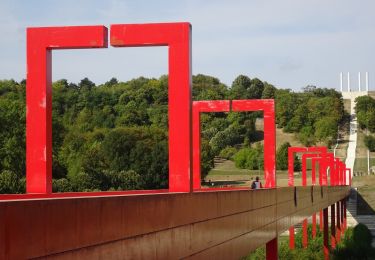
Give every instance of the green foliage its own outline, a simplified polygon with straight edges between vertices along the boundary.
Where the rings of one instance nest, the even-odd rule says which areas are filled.
[[[365,129],[365,128],[372,132],[375,132],[375,99],[369,96],[362,96],[355,99],[356,105],[355,110],[356,108],[357,120],[360,127],[360,128]]]
[[[97,85],[87,78],[82,79],[78,84],[70,83],[64,79],[53,82],[52,124],[53,128],[53,190],[58,192],[69,191],[134,189],[155,189],[168,187],[168,76],[163,76],[158,79],[141,77],[125,82],[119,82],[115,77],[101,85]],[[285,131],[297,133],[304,144],[313,144],[317,141],[326,141],[332,139],[333,131],[341,120],[342,96],[333,90],[310,87],[303,93],[295,93],[288,90],[279,90],[267,82],[241,75],[236,78],[230,88],[214,77],[199,74],[193,77],[192,100],[219,100],[231,98],[241,99],[264,98],[276,98],[276,121]],[[202,135],[202,178],[213,166],[213,156],[220,155],[225,158],[238,157],[236,163],[247,169],[263,168],[263,146],[254,146],[253,142],[260,141],[259,134],[255,128],[255,120],[263,115],[259,112],[231,112],[229,113],[205,113],[201,114]],[[25,81],[0,80],[0,179],[10,188],[1,188],[3,192],[21,192],[25,190],[25,94],[26,90]],[[250,146],[254,148],[243,148],[237,154],[237,148]],[[367,119],[366,124],[370,126],[372,121]],[[358,108],[365,106],[360,102]]]
[[[234,147],[227,146],[227,147],[222,150],[219,155],[221,157],[229,160],[233,159],[233,156],[237,153],[237,149]]]
[[[332,253],[333,259],[375,259],[375,250],[371,244],[372,240],[372,236],[370,231],[366,225],[359,223],[353,228],[348,228],[342,241],[337,245],[335,249]]]
[[[298,138],[304,145],[309,146],[316,144],[316,142],[323,142],[329,146],[336,137],[339,124],[344,120],[345,116],[342,97],[341,94],[332,89],[321,89],[314,86],[309,86],[305,88],[303,93],[295,93],[289,90],[276,90],[275,94],[276,102],[276,122],[278,123],[278,127],[283,127],[285,132],[296,133]]]
[[[230,91],[230,97],[233,99],[258,99],[262,98],[262,96],[264,89],[264,83],[260,80],[257,78],[251,79],[247,76],[243,75],[239,75],[233,82]],[[272,89],[268,89],[266,94],[264,95],[271,96],[272,94]]]
[[[209,143],[206,139],[202,139],[201,146],[201,179],[204,179],[207,175],[210,170],[214,167],[214,154]]]
[[[291,146],[289,142],[285,142],[277,149],[276,156],[276,168],[279,170],[287,170],[288,168],[288,148]]]
[[[255,148],[243,148],[238,151],[233,157],[236,167],[243,169],[255,170],[262,169],[263,167],[264,162],[263,157],[263,146],[258,146]]]
[[[328,146],[336,139],[337,135],[337,125],[338,125],[335,119],[336,118],[328,117],[323,117],[323,118],[317,121],[316,122],[314,126],[315,126],[315,136],[317,140],[323,142]]]
[[[18,176],[14,173],[8,170],[5,170],[0,173],[0,194],[3,193],[10,193],[8,194],[19,193],[20,191],[19,184],[19,180]]]
[[[366,135],[364,138],[364,141],[365,145],[369,151],[374,152],[375,150],[375,137],[370,135]]]
[[[53,179],[52,188],[54,193],[55,192],[66,192],[73,191],[71,184],[68,179],[64,178],[60,178],[62,179]]]

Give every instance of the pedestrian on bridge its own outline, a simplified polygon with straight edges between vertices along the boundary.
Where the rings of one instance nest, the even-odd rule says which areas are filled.
[[[258,176],[256,176],[256,180],[252,182],[251,189],[258,189],[263,188],[261,181],[260,181]]]

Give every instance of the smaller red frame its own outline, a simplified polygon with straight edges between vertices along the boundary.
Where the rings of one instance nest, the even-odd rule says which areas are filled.
[[[275,103],[273,99],[263,99],[261,100],[232,100],[231,110],[232,112],[259,111],[263,111],[264,125],[264,170],[265,188],[276,188],[276,163],[275,159],[276,151],[276,135],[275,112]]]
[[[211,100],[209,101],[194,101],[193,104],[193,113],[192,111],[193,117],[193,190],[197,190],[201,189],[201,125],[200,123],[201,113],[216,112],[230,112],[230,100]]]
[[[312,152],[321,153],[323,154],[328,152],[327,147],[289,147],[288,150],[288,186],[294,186],[294,153],[301,153]]]
[[[262,100],[235,100],[231,101],[227,100],[199,101],[194,101],[193,104],[193,189],[197,190],[201,189],[201,169],[200,165],[201,157],[201,147],[200,134],[201,130],[200,125],[200,113],[205,112],[230,112],[263,111],[264,115],[264,156],[264,166],[264,170],[265,188],[271,188],[276,186],[275,155],[275,135],[276,131],[275,126],[275,121],[274,100],[268,99],[264,99]]]

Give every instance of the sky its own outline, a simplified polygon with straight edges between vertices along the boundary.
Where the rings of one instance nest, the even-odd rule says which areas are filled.
[[[369,72],[370,90],[375,90],[375,0],[322,0],[306,1],[295,0],[193,1],[175,0],[171,1],[117,0],[71,0],[57,1],[0,0],[0,79],[14,79],[18,81],[26,77],[26,28],[43,26],[104,25],[108,27],[112,24],[170,22],[190,22],[192,26],[192,74],[204,74],[216,77],[229,86],[237,76],[241,74],[266,81],[280,88],[289,88],[297,91],[308,85],[340,89],[339,72],[351,72],[351,89],[358,87],[358,72]],[[106,49],[84,50],[63,50],[53,51],[53,81],[64,78],[77,83],[86,76],[99,85],[114,77],[123,82],[141,76],[157,78],[168,72],[167,47],[133,48],[116,48],[110,47]],[[362,86],[364,86],[364,76],[362,76]]]

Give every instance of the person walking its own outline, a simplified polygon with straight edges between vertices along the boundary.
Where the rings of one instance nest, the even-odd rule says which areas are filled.
[[[252,182],[251,189],[258,189],[263,188],[261,181],[260,181],[258,176],[256,176],[256,180]]]

